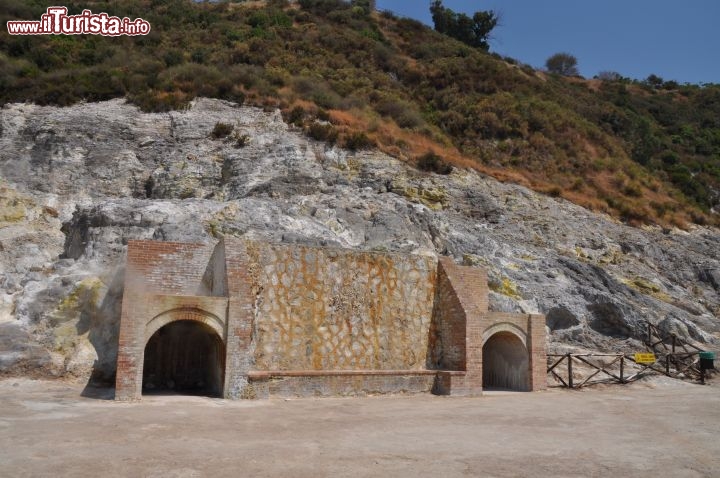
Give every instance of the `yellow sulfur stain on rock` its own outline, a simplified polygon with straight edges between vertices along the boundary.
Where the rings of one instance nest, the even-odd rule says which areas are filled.
[[[101,291],[104,284],[98,277],[91,277],[83,280],[63,299],[59,303],[51,315],[54,322],[59,323],[71,320],[79,316],[82,311],[89,312],[98,309]]]
[[[517,289],[517,285],[507,277],[503,277],[501,282],[489,282],[489,287],[492,291],[512,298],[518,300],[523,299]]]
[[[446,190],[442,187],[417,187],[409,185],[402,181],[397,181],[392,183],[392,191],[416,203],[421,203],[434,210],[442,210],[449,202],[448,196]]]
[[[672,297],[665,293],[660,286],[645,279],[640,277],[636,277],[632,279],[622,278],[619,280],[629,287],[643,294],[650,296],[667,303],[672,303]]]

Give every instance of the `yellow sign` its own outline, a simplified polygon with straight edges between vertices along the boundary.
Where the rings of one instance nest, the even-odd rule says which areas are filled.
[[[654,353],[635,353],[634,355],[634,359],[636,363],[641,364],[651,364],[656,362],[656,358]]]

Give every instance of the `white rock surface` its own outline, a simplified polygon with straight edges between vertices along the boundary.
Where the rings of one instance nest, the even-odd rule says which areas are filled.
[[[187,111],[147,115],[121,100],[59,108],[20,104],[6,105],[0,112],[0,192],[0,335],[15,339],[0,341],[0,372],[22,372],[34,367],[57,373],[72,372],[84,377],[94,365],[98,378],[109,378],[114,370],[125,245],[128,239],[152,239],[210,243],[224,233],[264,240],[454,256],[459,261],[487,267],[492,287],[491,302],[494,309],[547,313],[551,344],[567,344],[606,350],[634,349],[645,318],[700,342],[715,342],[720,335],[720,231],[701,227],[688,231],[625,227],[610,217],[469,171],[456,170],[448,176],[420,172],[392,158],[373,151],[350,153],[315,142],[283,123],[279,113],[234,105],[223,101],[199,99]],[[224,140],[209,136],[217,121],[235,125],[232,135]],[[248,144],[239,148],[237,138],[248,135]]]

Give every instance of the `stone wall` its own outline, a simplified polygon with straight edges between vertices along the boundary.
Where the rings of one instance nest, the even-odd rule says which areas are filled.
[[[257,300],[255,316],[256,343],[255,352],[255,368],[261,370],[417,370],[425,368],[428,350],[428,339],[435,288],[436,259],[421,256],[369,253],[336,249],[253,243],[247,247]]]

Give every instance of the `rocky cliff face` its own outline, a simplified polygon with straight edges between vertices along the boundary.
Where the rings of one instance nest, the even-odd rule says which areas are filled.
[[[70,373],[86,377],[93,369],[99,379],[113,376],[123,276],[123,254],[127,239],[151,239],[208,243],[225,234],[270,241],[338,246],[361,249],[449,255],[460,261],[488,268],[494,310],[546,313],[550,346],[630,351],[643,332],[642,320],[650,320],[702,344],[720,339],[720,231],[704,228],[687,231],[629,227],[561,200],[539,195],[520,186],[505,184],[471,171],[456,170],[447,176],[420,172],[392,158],[370,151],[351,153],[309,140],[283,122],[279,114],[213,100],[198,100],[186,111],[148,115],[119,100],[60,108],[16,104],[3,107],[0,118],[0,373]],[[211,134],[217,122],[232,125],[232,132],[220,139]]]

